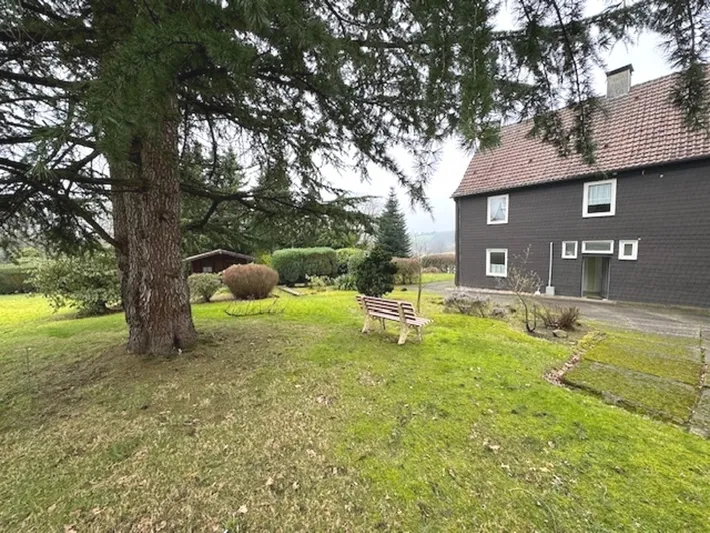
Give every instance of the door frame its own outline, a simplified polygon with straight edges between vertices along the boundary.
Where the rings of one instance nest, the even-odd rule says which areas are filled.
[[[600,275],[601,279],[600,294],[603,300],[609,300],[611,273],[611,256],[607,254],[582,254],[582,264],[580,286],[580,297],[584,298],[588,298],[585,294],[586,266],[586,259],[591,258],[598,258],[602,260],[600,265],[602,272]],[[607,259],[606,280],[603,279],[603,259]]]

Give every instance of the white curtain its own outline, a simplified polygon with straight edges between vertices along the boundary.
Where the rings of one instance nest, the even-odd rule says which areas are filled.
[[[507,204],[506,199],[504,196],[503,198],[492,199],[491,220],[494,221],[498,221],[505,220],[506,216]]]
[[[611,203],[612,184],[608,183],[604,184],[593,185],[589,186],[588,193],[588,205],[612,204]]]

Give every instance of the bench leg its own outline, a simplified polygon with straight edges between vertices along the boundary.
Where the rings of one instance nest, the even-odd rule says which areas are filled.
[[[418,339],[421,343],[423,340],[423,328],[424,327],[420,326],[417,329]]]
[[[402,323],[400,326],[400,334],[398,342],[399,346],[405,344],[409,332],[409,328],[406,324]]]
[[[364,325],[362,331],[362,333],[367,333],[371,331],[372,327],[372,318],[367,314],[366,313],[365,318]]]
[[[381,318],[380,321],[382,328],[383,331],[386,331],[386,326],[385,319],[383,318]]]

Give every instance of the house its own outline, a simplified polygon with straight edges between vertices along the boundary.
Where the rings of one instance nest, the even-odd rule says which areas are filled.
[[[255,258],[251,256],[239,253],[221,249],[217,249],[211,251],[188,257],[183,260],[184,263],[189,263],[190,267],[190,273],[217,273],[222,271],[228,267],[235,264],[245,264],[254,262]]]
[[[680,110],[670,100],[676,76],[672,75],[631,86],[631,65],[607,73],[607,95],[603,110],[593,116],[597,163],[592,167],[584,163],[579,155],[560,157],[555,147],[527,136],[532,124],[526,121],[503,127],[499,146],[474,155],[454,195],[456,207],[456,285],[462,287],[499,288],[511,266],[529,249],[526,269],[536,272],[542,281],[541,291],[549,294],[694,306],[710,306],[710,136],[685,128]]]

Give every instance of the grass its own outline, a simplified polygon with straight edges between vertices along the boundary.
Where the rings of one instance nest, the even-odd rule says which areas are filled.
[[[422,282],[423,284],[435,282],[453,282],[455,277],[455,273],[447,273],[443,272],[441,273],[422,273]]]
[[[583,360],[576,368],[566,374],[564,379],[569,384],[583,388],[598,394],[613,402],[682,424],[687,422],[698,394],[698,385],[703,365],[698,340],[690,338],[661,336],[646,333],[615,331],[609,331],[605,339],[585,353]]]
[[[124,353],[125,326],[121,315],[76,320],[67,315],[51,315],[40,299],[0,296],[0,501],[0,530],[45,531],[295,531],[354,530],[361,531],[705,531],[710,500],[710,443],[672,426],[607,405],[590,396],[547,384],[540,376],[568,358],[570,348],[529,337],[500,322],[441,313],[433,298],[426,298],[422,314],[434,319],[423,342],[396,346],[397,330],[360,335],[361,319],[352,293],[325,293],[299,298],[283,298],[286,311],[282,315],[233,318],[224,313],[227,301],[192,307],[201,336],[199,347],[174,358],[142,358]]]
[[[565,381],[571,384],[600,394],[610,401],[619,403],[627,407],[640,410],[682,424],[688,420],[698,392],[694,387],[677,381],[659,378],[646,373],[633,371],[613,365],[608,365],[586,360],[565,376]]]

